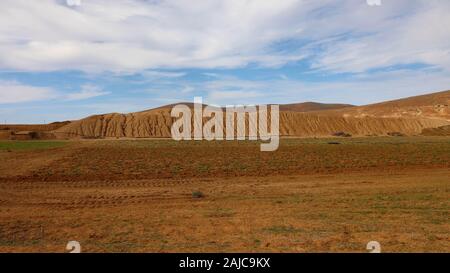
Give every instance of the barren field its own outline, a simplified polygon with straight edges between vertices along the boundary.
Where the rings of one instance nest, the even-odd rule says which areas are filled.
[[[260,153],[258,142],[177,142],[170,140],[98,140],[70,141],[0,142],[0,252],[64,252],[66,243],[72,240],[80,241],[83,252],[337,252],[345,251],[366,252],[366,243],[373,240],[381,242],[382,252],[450,252],[450,139],[446,137],[367,137],[362,138],[304,139],[282,139],[278,151],[271,153]]]

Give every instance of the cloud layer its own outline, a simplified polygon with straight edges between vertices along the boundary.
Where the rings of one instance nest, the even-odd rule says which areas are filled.
[[[100,71],[133,71],[158,68],[234,68],[254,64],[267,67],[274,67],[304,59],[310,59],[313,68],[340,72],[359,72],[374,68],[400,64],[420,62],[450,70],[450,33],[447,28],[450,23],[450,2],[438,0],[384,0],[382,6],[368,6],[365,0],[334,1],[330,0],[267,0],[263,1],[255,0],[201,0],[193,2],[188,0],[156,1],[135,0],[113,1],[104,0],[72,1],[52,0],[33,1],[23,0],[1,0],[0,5],[0,68],[4,70],[37,71],[67,70]]]
[[[57,95],[55,91],[49,88],[43,87],[37,87],[25,85],[14,81],[0,81],[0,104],[13,103],[20,103],[33,101],[46,100],[51,99],[56,97]]]
[[[79,92],[73,93],[69,93],[66,97],[66,99],[70,101],[75,100],[82,100],[97,97],[107,95],[111,93],[109,92],[103,91],[100,87],[92,85],[86,84],[88,85],[83,85],[81,90]]]

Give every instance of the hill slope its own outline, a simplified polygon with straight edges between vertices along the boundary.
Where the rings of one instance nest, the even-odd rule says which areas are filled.
[[[448,126],[442,126],[435,128],[426,128],[423,130],[421,135],[428,136],[450,136],[450,125],[446,125]]]
[[[0,125],[0,140],[9,140],[13,134],[23,131],[28,131],[35,132],[35,139],[51,139],[55,137],[54,134],[50,133],[51,131],[56,130],[70,123],[68,120],[64,122],[56,122],[48,124],[32,124],[28,125],[24,124],[18,125],[13,124],[7,125]]]
[[[311,102],[303,102],[305,103],[288,104],[280,105],[280,111],[304,112],[320,111],[327,110],[341,109],[344,108],[355,107],[354,105],[346,104],[330,104]]]
[[[356,117],[364,117],[368,116],[373,117],[392,117],[396,118],[400,117],[405,118],[430,118],[450,120],[450,91],[444,91],[435,93],[396,100],[362,106],[321,112],[321,114],[328,115],[338,115]]]
[[[307,110],[319,107],[327,108],[322,105],[309,103],[280,106],[280,135],[285,136],[313,137],[320,136],[329,136],[336,132],[346,132],[354,136],[377,135],[386,135],[391,132],[400,132],[407,135],[413,135],[420,134],[425,128],[434,128],[450,124],[450,112],[448,107],[450,95],[449,91],[422,96],[409,98],[395,101],[356,107],[349,105],[334,105],[330,107],[346,107],[341,109],[309,112]],[[128,137],[132,138],[149,137],[170,137],[170,131],[173,119],[170,115],[170,107],[166,106],[151,110],[136,113],[124,114],[117,113],[92,116],[69,124],[53,132],[59,137],[85,137],[89,138],[106,137]]]

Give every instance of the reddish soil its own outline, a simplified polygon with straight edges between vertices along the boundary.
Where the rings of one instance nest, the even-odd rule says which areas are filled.
[[[32,145],[0,145],[0,156],[3,163],[0,168],[0,252],[64,252],[66,243],[72,240],[80,241],[83,252],[341,252],[366,252],[366,243],[375,240],[381,242],[382,252],[449,252],[450,208],[450,142],[447,137],[392,138],[311,139],[283,139],[279,151],[272,153],[260,153],[258,143],[244,142],[178,142],[163,140],[65,142],[63,146],[45,144],[47,149],[39,149],[39,141]],[[203,193],[200,197],[195,192]]]

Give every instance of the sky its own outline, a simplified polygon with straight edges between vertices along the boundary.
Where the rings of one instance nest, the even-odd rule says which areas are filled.
[[[167,104],[193,100],[194,96],[202,96],[205,103],[220,105],[240,104],[289,103],[312,101],[327,103],[348,103],[360,105],[450,89],[450,1],[446,0],[171,0],[38,0],[0,0],[0,123],[44,123],[82,118],[94,114],[117,112],[125,113],[144,110]]]

